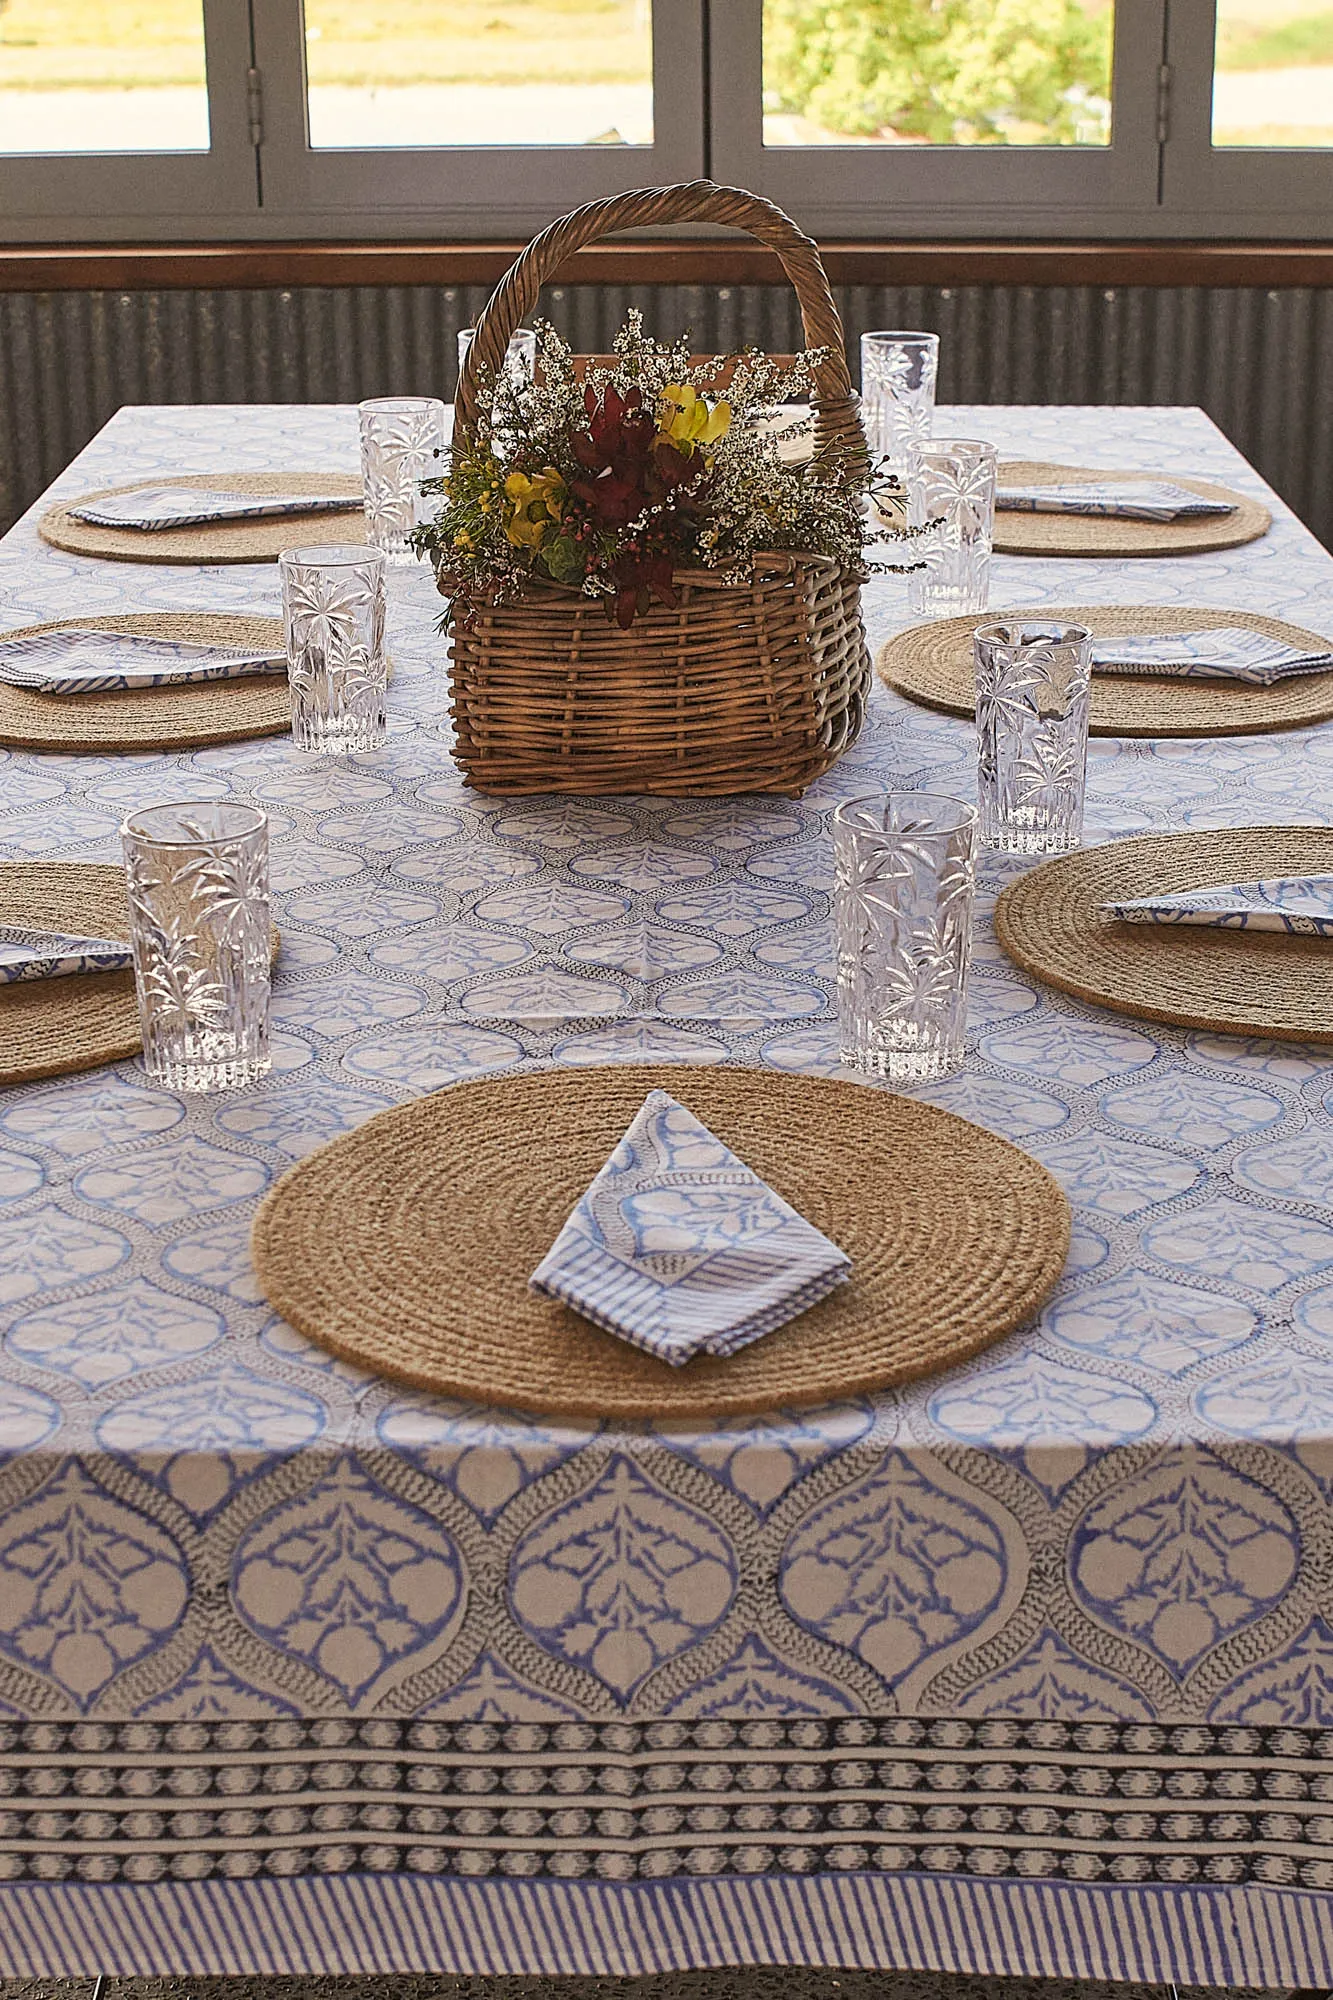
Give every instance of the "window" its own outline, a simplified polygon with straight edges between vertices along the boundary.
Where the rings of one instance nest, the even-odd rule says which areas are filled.
[[[1164,208],[1234,235],[1327,236],[1333,203],[1333,0],[1170,0],[1169,43],[1173,83],[1169,141],[1163,148],[1162,187]]]
[[[1333,7],[1325,0],[1218,0],[1217,12],[1211,136],[1213,148],[1309,149],[1333,147]]]
[[[103,0],[95,9],[78,0],[12,0],[0,10],[0,153],[16,155],[209,151],[210,137],[202,0],[160,0],[146,7],[140,0]]]
[[[581,199],[706,174],[768,193],[817,234],[879,238],[993,235],[1068,238],[1321,235],[1333,210],[1333,0],[0,0],[0,208],[10,240],[522,237]]]
[[[763,140],[765,147],[864,144],[880,146],[1110,146],[1115,0],[1029,0],[1029,5],[977,7],[972,0],[946,0],[940,5],[903,5],[901,0],[835,0],[831,6],[804,0],[764,0],[762,20]]]
[[[534,6],[531,0],[459,0],[447,7],[425,0],[306,0],[304,20],[308,122],[312,148],[425,147],[443,143],[481,147],[609,145],[651,147],[654,139],[652,0],[572,0],[572,4]]]
[[[728,0],[712,9],[715,103],[720,94],[738,113],[716,132],[713,165],[721,177],[760,187],[824,233],[863,233],[874,215],[878,234],[917,236],[979,229],[1040,235],[1135,233],[1158,199],[1157,84],[1163,53],[1164,0],[863,0]]]
[[[303,231],[373,232],[391,212],[401,235],[524,234],[579,201],[633,186],[693,177],[703,171],[704,0],[303,0],[253,0],[256,63],[264,79],[263,203],[266,209],[300,217]]]

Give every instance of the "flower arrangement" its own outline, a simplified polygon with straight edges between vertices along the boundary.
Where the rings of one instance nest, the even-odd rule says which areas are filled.
[[[456,439],[445,476],[423,486],[442,495],[438,517],[415,532],[417,550],[431,557],[440,591],[451,600],[441,625],[466,627],[480,609],[516,602],[533,582],[569,588],[604,600],[608,617],[626,630],[655,603],[676,607],[675,571],[693,568],[717,569],[725,582],[749,582],[759,553],[789,549],[834,558],[863,580],[875,571],[918,567],[873,559],[867,545],[906,540],[921,530],[883,529],[867,534],[864,478],[838,464],[787,464],[780,456],[772,419],[778,408],[808,394],[822,353],[806,352],[784,369],[757,351],[692,364],[686,339],[661,345],[644,334],[641,315],[633,311],[615,342],[615,365],[577,371],[572,350],[550,325],[538,322],[538,377],[502,373],[480,379],[474,429]]]

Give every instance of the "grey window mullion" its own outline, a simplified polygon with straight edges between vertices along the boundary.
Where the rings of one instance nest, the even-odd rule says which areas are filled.
[[[188,234],[200,218],[225,225],[231,234],[252,226],[257,212],[253,154],[248,137],[245,97],[250,42],[247,9],[235,0],[203,0],[210,135],[209,152],[109,153],[0,157],[0,205],[6,239],[18,242],[62,237],[71,240],[112,240],[132,234]]]
[[[1173,234],[1248,237],[1328,238],[1333,214],[1333,148],[1214,148],[1211,142],[1216,0],[1170,0],[1169,60],[1173,79],[1170,133],[1164,156],[1164,215]]]

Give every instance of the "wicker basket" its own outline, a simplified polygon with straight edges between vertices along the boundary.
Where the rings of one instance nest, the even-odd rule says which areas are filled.
[[[799,794],[852,744],[861,726],[870,680],[857,577],[828,557],[783,552],[758,559],[752,582],[739,587],[706,570],[677,571],[678,608],[655,607],[626,631],[608,622],[602,605],[576,590],[534,580],[514,605],[481,612],[453,640],[451,682],[457,758],[473,787],[488,793]],[[800,301],[807,346],[828,350],[814,380],[815,455],[865,472],[866,446],[844,353],[842,328],[816,248],[777,207],[754,195],[704,181],[667,189],[633,191],[578,208],[537,237],[500,282],[482,316],[457,388],[456,428],[464,434],[476,421],[477,369],[498,370],[515,327],[536,303],[540,289],[577,248],[619,229],[680,221],[740,226],[776,251]]]

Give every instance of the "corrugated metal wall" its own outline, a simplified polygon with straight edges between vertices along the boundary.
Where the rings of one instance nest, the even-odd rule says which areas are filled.
[[[963,287],[844,287],[836,295],[853,350],[861,330],[879,325],[932,327],[942,334],[941,399],[982,402],[1200,404],[1325,541],[1333,544],[1333,292],[1307,290]],[[486,298],[485,287],[0,294],[0,525],[9,523],[117,407],[132,402],[348,401],[393,392],[453,393],[457,329],[474,321]],[[582,351],[605,351],[631,304],[662,337],[689,328],[697,349],[719,351],[750,342],[784,352],[801,345],[795,299],[784,287],[576,287],[551,289],[542,308]]]

